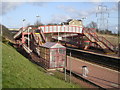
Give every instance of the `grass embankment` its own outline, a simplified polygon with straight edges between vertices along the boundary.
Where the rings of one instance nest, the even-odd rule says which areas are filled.
[[[42,68],[34,64],[24,57],[19,53],[12,47],[8,45],[4,44],[1,45],[3,45],[2,52],[3,50],[2,59],[2,74],[3,78],[2,76],[3,81],[2,82],[3,88],[79,88],[79,86],[74,84],[72,84],[65,82],[62,80],[58,79],[53,76],[51,76],[45,72],[44,73]]]

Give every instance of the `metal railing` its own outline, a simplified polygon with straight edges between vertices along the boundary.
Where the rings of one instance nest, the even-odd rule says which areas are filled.
[[[75,33],[82,33],[83,27],[81,26],[76,26],[62,25],[49,25],[45,26],[39,26],[41,27],[38,27],[42,29],[44,33],[51,33],[62,32]]]
[[[102,36],[99,36],[99,40],[105,44],[112,50],[114,51],[115,47],[113,44],[112,44],[106,39]]]
[[[99,40],[95,38],[95,34],[88,29],[89,28],[84,28],[83,30],[83,34],[85,34],[90,41],[95,42]]]
[[[82,31],[85,31],[82,33],[88,33],[91,38],[93,37],[97,42],[98,42],[98,41],[103,43],[106,47],[113,51],[114,51],[115,47],[115,46],[102,36],[98,36],[96,32],[90,29],[86,29],[86,28]]]

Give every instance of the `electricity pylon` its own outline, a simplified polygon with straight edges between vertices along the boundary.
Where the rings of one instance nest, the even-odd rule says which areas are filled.
[[[99,17],[97,19],[98,29],[101,30],[106,30],[107,29],[108,31],[108,21],[109,15],[108,11],[107,6],[106,6],[102,4],[98,6],[98,11],[97,9],[96,17]]]

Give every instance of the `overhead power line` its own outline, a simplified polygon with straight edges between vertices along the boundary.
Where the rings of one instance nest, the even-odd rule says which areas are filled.
[[[96,15],[97,19],[98,27],[99,30],[103,30],[108,29],[108,21],[109,15],[108,11],[107,6],[106,6],[102,4],[98,6],[98,9]]]

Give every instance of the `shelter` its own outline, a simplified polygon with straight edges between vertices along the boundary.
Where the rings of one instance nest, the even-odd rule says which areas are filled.
[[[59,43],[51,42],[47,42],[41,46],[40,47],[40,55],[43,60],[42,63],[45,68],[48,69],[63,68],[64,68],[66,59],[66,47],[65,47]]]

